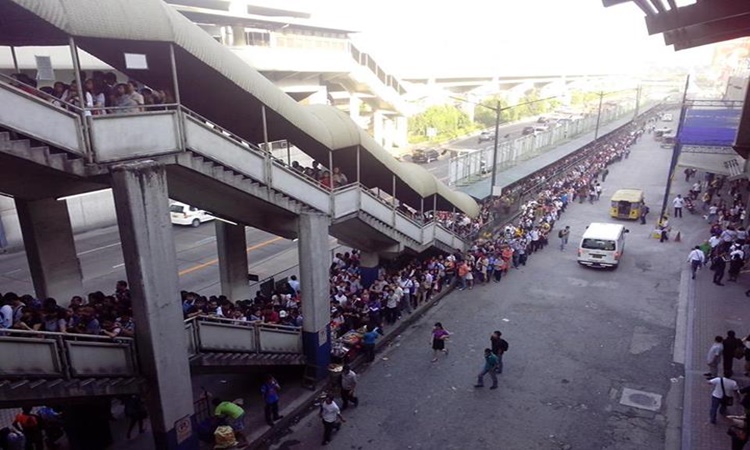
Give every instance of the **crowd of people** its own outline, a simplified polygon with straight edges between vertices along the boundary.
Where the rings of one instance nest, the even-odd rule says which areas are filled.
[[[509,213],[508,205],[519,204],[519,213],[516,219],[487,236],[478,237],[466,252],[411,258],[401,258],[380,266],[375,273],[361,268],[359,251],[352,250],[335,254],[329,269],[330,285],[331,329],[335,338],[351,330],[365,330],[364,345],[368,360],[373,358],[374,343],[378,335],[437,294],[457,284],[459,289],[473,289],[476,284],[498,282],[526,263],[529,256],[543,251],[550,242],[555,224],[572,203],[588,199],[598,184],[605,181],[610,165],[628,156],[630,146],[643,134],[643,128],[634,124],[595,142],[507,189],[502,197],[492,198],[482,203],[480,216],[476,220],[459,213],[439,212],[433,217],[425,216],[425,220],[435,220],[465,235],[475,235],[484,226]],[[119,281],[111,295],[93,291],[85,298],[76,295],[64,306],[54,298],[40,299],[11,292],[4,293],[0,305],[0,328],[107,336],[111,338],[132,337],[136,332],[130,292],[126,281]],[[297,276],[293,276],[270,292],[258,291],[253,299],[230,299],[223,295],[207,296],[185,291],[181,292],[182,310],[185,319],[200,316],[302,327],[301,303],[304,299]],[[292,168],[333,188],[347,183],[346,176],[334,168],[333,176],[316,164],[308,169],[293,163]],[[560,248],[564,250],[564,230],[559,230]],[[726,209],[726,204],[715,197],[714,201]]]
[[[174,103],[171,93],[165,90],[159,90],[140,85],[137,81],[131,80],[125,83],[118,82],[115,72],[92,71],[90,78],[86,71],[81,71],[80,76],[83,86],[79,89],[77,80],[72,80],[69,84],[62,81],[56,81],[50,86],[39,87],[37,81],[22,72],[11,76],[17,81],[16,86],[32,95],[36,95],[58,106],[67,108],[71,106],[85,109],[87,115],[121,114],[139,112],[155,106]],[[45,94],[39,94],[39,90]]]

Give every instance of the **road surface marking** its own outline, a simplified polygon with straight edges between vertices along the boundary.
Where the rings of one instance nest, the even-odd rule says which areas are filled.
[[[111,244],[100,247],[77,253],[77,256],[80,256],[98,251],[108,248],[109,248],[121,245],[120,241],[115,243]]]
[[[179,272],[178,275],[181,276],[197,271],[209,266],[214,265],[218,263],[218,258],[190,267]],[[246,248],[246,253],[259,249],[276,242],[284,239],[280,237],[276,237],[260,243]]]
[[[126,263],[122,263],[114,266],[111,267],[114,269],[116,269],[124,266],[125,264]]]

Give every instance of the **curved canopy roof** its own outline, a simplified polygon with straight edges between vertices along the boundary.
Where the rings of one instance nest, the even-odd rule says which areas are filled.
[[[68,36],[73,36],[80,47],[119,70],[152,86],[171,86],[169,43],[175,44],[175,56],[181,103],[221,126],[251,141],[262,142],[265,138],[261,117],[261,109],[266,111],[268,139],[287,139],[311,156],[327,165],[329,152],[334,151],[334,165],[342,164],[342,169],[354,179],[351,161],[356,161],[356,147],[362,151],[362,180],[369,187],[378,187],[389,193],[392,189],[392,173],[398,178],[396,197],[415,206],[416,195],[423,198],[437,194],[442,208],[453,206],[471,216],[475,216],[479,209],[475,202],[467,200],[427,174],[397,161],[342,112],[327,106],[302,106],[228,49],[168,5],[158,0],[0,0],[0,13],[3,18],[0,30],[0,45],[68,45]],[[149,68],[145,70],[133,70],[126,67],[123,53],[141,53],[147,56]]]

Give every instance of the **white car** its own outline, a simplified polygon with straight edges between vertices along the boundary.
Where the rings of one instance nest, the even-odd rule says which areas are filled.
[[[208,213],[195,207],[180,202],[170,201],[170,213],[171,223],[175,225],[180,225],[196,227],[205,222],[214,220],[216,218]]]

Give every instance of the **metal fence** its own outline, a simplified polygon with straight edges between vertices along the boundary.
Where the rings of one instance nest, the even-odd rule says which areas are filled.
[[[506,170],[522,162],[535,157],[554,146],[583,134],[595,130],[597,121],[597,115],[590,115],[580,119],[566,122],[542,132],[521,136],[514,139],[506,140],[498,143],[497,162],[497,171]],[[449,161],[449,178],[448,185],[453,186],[463,186],[473,184],[491,173],[494,160],[494,145],[489,145],[482,149],[471,151],[451,157]],[[615,108],[602,110],[600,121],[600,127],[634,112],[635,104],[628,103],[619,105]]]

